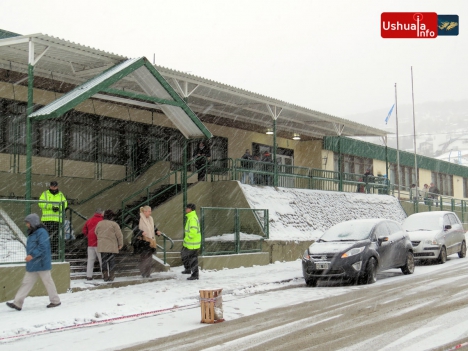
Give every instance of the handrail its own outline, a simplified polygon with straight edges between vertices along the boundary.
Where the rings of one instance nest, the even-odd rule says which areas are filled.
[[[67,209],[70,213],[70,221],[71,223],[71,219],[72,213],[74,213],[83,219],[86,220],[89,218],[83,215],[77,211],[70,207],[68,207],[64,210],[67,211]]]
[[[167,262],[167,256],[166,241],[168,240],[171,244],[169,250],[173,248],[174,242],[170,237],[165,234],[166,233],[161,232],[161,236],[163,236],[163,246],[156,244],[157,248],[158,248],[163,251],[163,261],[165,265]],[[132,230],[133,228],[124,223],[123,222],[123,226],[128,228]]]
[[[91,200],[105,192],[122,183],[131,180],[137,173],[140,174],[146,171],[155,164],[162,160],[153,160],[155,161],[151,162],[146,166],[140,170],[134,172],[128,175],[121,179],[114,182],[108,186],[102,189],[88,197],[83,200],[79,201],[76,202],[77,205],[81,205]]]

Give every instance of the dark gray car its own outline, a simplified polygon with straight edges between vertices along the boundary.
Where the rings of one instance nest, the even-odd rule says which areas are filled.
[[[363,219],[343,222],[336,225],[327,230],[324,234],[305,251],[302,260],[303,275],[307,286],[316,286],[318,279],[338,279],[349,280],[360,283],[374,283],[377,279],[376,275],[378,271],[393,268],[400,268],[404,274],[412,274],[414,270],[414,262],[413,249],[410,239],[400,224],[392,220],[380,219]]]

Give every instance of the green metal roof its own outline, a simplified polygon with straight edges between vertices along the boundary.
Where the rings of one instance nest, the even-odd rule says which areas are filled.
[[[21,34],[19,34],[8,31],[1,29],[0,30],[0,39],[10,38],[12,37],[21,36]]]
[[[385,161],[385,148],[384,146],[349,138],[342,137],[341,140],[341,144],[342,152],[351,155]],[[468,178],[468,167],[461,165],[420,155],[417,155],[417,160],[418,168],[429,170],[434,172],[450,174]],[[323,141],[323,149],[333,151],[339,153],[338,141],[339,137],[326,136]],[[415,154],[399,150],[400,165],[404,166],[413,167],[415,166],[414,159],[414,155]],[[396,164],[397,162],[397,150],[393,148],[388,148],[388,162]]]
[[[111,100],[115,94],[124,102],[133,99],[139,99],[154,104],[154,108],[160,109],[188,139],[199,138],[211,138],[212,134],[204,125],[184,101],[149,62],[146,58],[128,59],[110,68],[64,95],[48,105],[31,114],[29,118],[40,120],[60,117],[66,112],[72,109],[84,101],[92,97],[105,100]],[[111,87],[128,76],[138,85],[139,92],[130,92]]]

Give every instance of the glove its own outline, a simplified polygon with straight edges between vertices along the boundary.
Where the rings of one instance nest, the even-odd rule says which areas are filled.
[[[55,206],[52,207],[53,212],[59,212],[59,207]]]

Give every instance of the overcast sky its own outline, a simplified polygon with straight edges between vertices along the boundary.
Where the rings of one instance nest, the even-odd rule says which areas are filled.
[[[32,0],[1,0],[0,28],[23,34],[43,33],[130,57],[146,56],[152,62],[154,53],[158,64],[341,117],[381,109],[385,115],[394,101],[394,83],[398,83],[398,104],[411,103],[411,81],[410,66],[414,67],[415,103],[466,99],[468,88],[468,26],[463,25],[468,17],[468,0],[378,0],[303,0],[233,0],[229,1],[215,0],[135,0],[131,1],[83,0],[78,1]],[[460,35],[455,37],[439,37],[435,39],[383,39],[380,35],[380,16],[382,12],[436,12],[440,14],[456,14],[460,16]],[[375,126],[382,127],[380,119]]]

